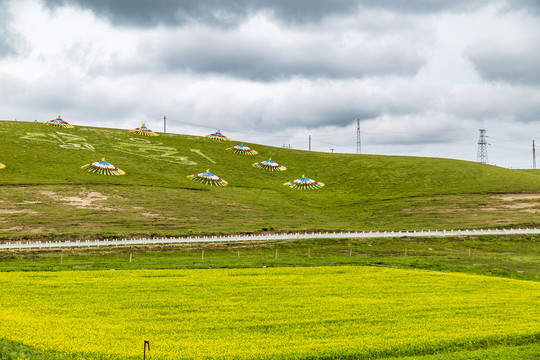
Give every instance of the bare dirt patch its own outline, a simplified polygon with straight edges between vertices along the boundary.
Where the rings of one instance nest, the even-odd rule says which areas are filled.
[[[491,207],[480,207],[476,209],[476,210],[492,212],[492,211],[496,211],[500,210],[499,208]]]
[[[28,232],[33,234],[37,234],[45,232],[53,232],[57,231],[56,229],[52,228],[50,228],[46,229],[41,227],[37,227],[37,228],[28,229]]]
[[[156,213],[144,212],[146,213],[142,213],[140,214],[146,217],[156,218],[161,217],[161,215],[157,213]]]
[[[38,214],[38,211],[37,211],[30,209],[0,209],[0,214],[15,214],[19,213],[30,214]]]
[[[535,203],[513,203],[511,204],[507,204],[501,205],[505,208],[510,209],[528,209],[537,206],[537,204]]]
[[[25,227],[21,226],[12,226],[14,227],[6,228],[0,228],[0,232],[17,232],[21,233],[23,232],[33,234],[39,234],[45,232],[49,232],[51,233],[56,231],[56,229],[52,228],[46,229],[42,227],[30,228]],[[8,240],[0,240],[0,242],[5,242]]]
[[[103,201],[108,199],[108,197],[98,192],[94,191],[81,192],[79,196],[62,196],[55,192],[51,191],[41,191],[40,193],[47,196],[56,201],[67,202],[68,205],[73,206],[77,208],[84,208],[111,211],[115,209],[109,208],[99,204],[95,204],[96,201]]]
[[[492,198],[505,201],[507,203],[499,205],[504,209],[509,210],[515,210],[521,212],[532,213],[536,213],[540,212],[540,210],[536,209],[540,204],[540,194],[503,194],[501,195],[493,195]]]
[[[436,211],[439,213],[449,213],[462,212],[467,210],[465,209],[460,209],[454,208],[452,209],[441,209]]]
[[[5,229],[0,229],[0,231],[18,231],[22,230],[22,227],[18,226],[14,226],[16,227],[4,228]]]
[[[525,200],[532,200],[536,199],[540,200],[540,194],[502,194],[498,195],[493,195],[492,198],[493,198],[506,201]]]

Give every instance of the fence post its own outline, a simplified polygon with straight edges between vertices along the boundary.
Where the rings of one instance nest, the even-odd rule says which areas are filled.
[[[145,360],[146,356],[146,348],[148,345],[148,349],[150,352],[150,344],[148,340],[146,340],[144,341],[143,356],[143,360]]]

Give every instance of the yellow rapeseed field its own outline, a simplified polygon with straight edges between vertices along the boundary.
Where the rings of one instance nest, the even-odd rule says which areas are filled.
[[[271,268],[249,269],[25,272],[0,273],[0,338],[17,341],[44,350],[54,349],[73,359],[142,359],[143,340],[149,340],[152,345],[146,359],[282,359],[327,358],[350,355],[360,358],[372,356],[418,354],[453,348],[482,346],[540,336],[540,283],[471,275],[370,267],[319,267],[315,268]]]

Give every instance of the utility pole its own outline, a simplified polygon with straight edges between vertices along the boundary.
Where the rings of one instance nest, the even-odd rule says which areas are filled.
[[[484,163],[482,164],[487,164],[488,162],[487,145],[486,137],[487,137],[485,129],[479,129],[480,134],[479,135],[478,147],[477,158],[477,162]]]
[[[536,165],[535,150],[535,142],[533,139],[533,169],[536,169]]]
[[[360,121],[361,120],[357,119],[357,143],[356,152],[357,154],[361,154],[361,136],[360,125]]]
[[[164,133],[166,133],[166,116],[162,117],[164,118]]]
[[[311,151],[311,135],[309,135],[309,151]]]

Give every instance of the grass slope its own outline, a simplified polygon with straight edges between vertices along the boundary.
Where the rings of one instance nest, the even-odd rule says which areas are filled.
[[[470,162],[444,159],[327,153],[319,153],[248,144],[260,153],[254,156],[236,155],[225,150],[241,141],[218,142],[200,137],[163,134],[158,137],[141,137],[122,130],[81,127],[70,129],[53,128],[42,124],[1,121],[0,126],[0,162],[7,165],[0,173],[0,238],[33,237],[59,238],[92,236],[163,235],[181,235],[193,233],[215,233],[304,230],[445,229],[463,227],[509,226],[540,226],[540,196],[509,197],[500,194],[540,193],[540,177],[537,172],[512,170]],[[80,166],[103,158],[127,172],[125,176],[101,176],[84,172]],[[208,169],[231,184],[223,188],[210,187],[188,180],[186,175],[202,172]],[[299,178],[302,174],[327,184],[318,191],[301,191],[282,186],[284,182]],[[252,163],[270,158],[289,168],[285,172],[273,173],[252,167]]]

